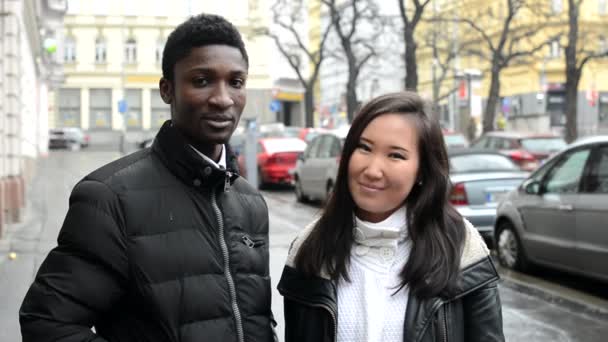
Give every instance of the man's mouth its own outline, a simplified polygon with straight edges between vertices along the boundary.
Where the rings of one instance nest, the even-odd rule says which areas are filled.
[[[223,129],[231,126],[233,121],[231,117],[223,116],[213,116],[209,117],[204,117],[203,120],[210,126],[217,129]]]

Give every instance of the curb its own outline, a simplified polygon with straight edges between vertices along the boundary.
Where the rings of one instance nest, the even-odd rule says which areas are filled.
[[[597,297],[575,290],[526,275],[519,275],[517,276],[533,280],[532,282],[514,278],[509,271],[501,270],[500,275],[500,285],[505,286],[515,291],[541,298],[549,303],[564,306],[573,311],[580,312],[608,321],[608,301],[599,297]],[[548,283],[553,289],[543,286],[539,286],[540,283]]]

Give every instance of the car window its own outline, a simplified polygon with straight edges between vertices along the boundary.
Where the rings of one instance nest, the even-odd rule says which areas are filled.
[[[329,135],[325,135],[322,140],[321,145],[318,152],[318,157],[321,158],[328,158],[331,156],[331,152],[333,141],[333,137]]]
[[[522,139],[521,143],[524,149],[535,152],[544,152],[546,153],[557,152],[563,149],[567,146],[565,141],[561,138],[557,137],[555,138],[532,138]]]
[[[608,146],[601,146],[598,151],[596,160],[591,164],[588,183],[586,187],[586,192],[595,193],[599,193],[608,194]]]
[[[305,153],[305,157],[308,158],[316,158],[317,156],[319,147],[323,136],[317,136],[317,137],[313,139],[306,151]]]
[[[258,142],[257,147],[257,153],[262,153],[264,152],[264,148],[262,144]]]
[[[574,193],[578,192],[580,182],[584,168],[590,153],[590,149],[582,149],[566,155],[551,169],[546,179],[544,188],[546,193]]]
[[[335,158],[339,156],[340,156],[341,152],[342,149],[340,140],[338,138],[334,137],[332,137],[332,143],[331,148],[330,157]]]
[[[463,147],[467,145],[467,142],[464,136],[460,134],[446,134],[445,136],[444,134],[444,139],[447,146],[463,146]]]
[[[480,148],[487,148],[488,146],[489,139],[487,136],[483,136],[485,137],[482,137],[473,144],[473,147]]]
[[[518,171],[519,167],[512,162],[508,157],[502,155],[490,154],[474,154],[458,155],[450,157],[450,162],[451,172],[456,173],[491,171]]]

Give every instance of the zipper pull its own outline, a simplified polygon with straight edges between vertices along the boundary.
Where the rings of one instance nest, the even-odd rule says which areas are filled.
[[[246,246],[250,248],[254,248],[255,246],[255,242],[247,235],[243,235],[242,240]]]
[[[230,187],[230,179],[232,174],[230,172],[226,172],[225,176],[224,187],[224,192],[228,192]]]

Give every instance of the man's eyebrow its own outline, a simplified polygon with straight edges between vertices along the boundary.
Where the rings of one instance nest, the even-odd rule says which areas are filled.
[[[403,147],[395,145],[390,145],[389,148],[392,149],[402,150],[409,153],[409,150]],[[365,142],[373,145],[374,144],[373,141],[362,136],[361,135],[360,140],[361,140]]]
[[[212,68],[200,67],[195,67],[191,69],[190,68],[189,72],[199,72],[207,74],[216,74],[217,72],[216,70]],[[235,69],[230,71],[230,75],[233,76],[247,76],[248,74],[249,73],[245,70]]]

